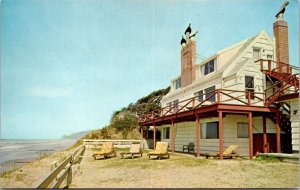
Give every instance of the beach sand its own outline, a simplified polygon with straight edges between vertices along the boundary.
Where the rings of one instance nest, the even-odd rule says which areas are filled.
[[[120,159],[120,151],[117,152],[118,157],[107,159],[94,160],[92,157],[93,150],[87,149],[80,164],[80,169],[77,175],[76,174],[69,188],[166,188],[173,188],[177,187],[186,188],[193,188],[197,187],[208,188],[228,188],[232,187],[241,188],[249,187],[256,188],[295,188],[299,186],[298,175],[298,171],[299,164],[284,163],[279,161],[273,162],[258,161],[245,159],[217,160],[195,159],[194,157],[178,154],[171,154],[171,159],[155,160],[149,160],[145,152],[142,158],[128,159]],[[63,160],[66,155],[74,150],[55,153],[48,157],[25,164],[17,170],[0,177],[0,183],[2,188],[36,188],[45,177],[49,175],[50,171],[50,166],[54,161]]]
[[[29,163],[26,163],[20,167],[20,165],[16,170],[9,172],[5,172],[1,174],[0,181],[0,187],[3,188],[36,188],[44,178],[48,176],[51,171],[51,164],[52,164],[57,161],[63,160],[72,150],[68,151],[64,151],[56,153],[54,153],[47,157],[40,159],[35,160]]]

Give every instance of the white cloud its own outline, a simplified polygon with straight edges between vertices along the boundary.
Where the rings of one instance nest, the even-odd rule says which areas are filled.
[[[27,95],[35,97],[43,97],[50,98],[65,97],[71,95],[71,93],[70,89],[62,88],[58,88],[40,87],[35,87],[31,89],[30,89]]]

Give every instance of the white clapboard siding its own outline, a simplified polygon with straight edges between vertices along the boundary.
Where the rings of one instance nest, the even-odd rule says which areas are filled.
[[[234,144],[238,146],[236,152],[242,156],[249,156],[249,138],[237,138],[237,123],[240,122],[248,123],[248,118],[244,115],[232,115],[228,114],[223,119],[223,150],[224,150],[231,145]],[[195,122],[186,122],[182,123],[175,123],[175,151],[182,151],[183,145],[187,145],[191,142],[196,143],[196,131]],[[200,153],[219,152],[219,139],[200,139]],[[262,117],[253,117],[253,133],[263,133]],[[267,133],[276,133],[275,124],[271,120],[267,119]],[[207,118],[205,119],[201,119],[199,123],[204,123],[209,122],[218,121],[218,118]],[[163,139],[161,140],[164,141],[169,142],[169,150],[171,150],[171,139]],[[170,125],[166,125],[160,128],[162,129],[165,127],[170,127]],[[164,137],[163,130],[162,130],[162,137]],[[170,138],[171,138],[171,128],[170,130]],[[196,153],[196,146],[195,151]]]
[[[291,101],[290,100],[291,116],[291,121],[292,139],[292,147],[293,151],[299,152],[299,99],[295,99]]]

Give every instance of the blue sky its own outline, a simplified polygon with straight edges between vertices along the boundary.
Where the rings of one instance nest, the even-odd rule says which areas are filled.
[[[278,0],[172,0],[146,0],[142,1],[136,0],[2,0],[0,5],[1,11],[1,107],[1,138],[57,138],[73,132],[100,128],[108,124],[113,111],[125,106],[154,90],[167,87],[171,79],[180,73],[180,39],[188,24],[192,22],[192,29],[200,31],[197,35],[197,54],[207,57],[228,46],[255,35],[263,30],[273,37],[272,28],[276,13],[284,1]],[[287,8],[285,17],[289,25],[290,60],[293,65],[299,65],[299,26],[298,1],[292,0]]]

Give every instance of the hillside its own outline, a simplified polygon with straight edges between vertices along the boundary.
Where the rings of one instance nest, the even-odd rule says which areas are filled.
[[[139,139],[140,137],[138,122],[138,117],[151,111],[161,108],[160,102],[163,96],[169,93],[170,87],[166,87],[168,88],[157,90],[152,92],[146,96],[139,99],[134,103],[131,103],[127,106],[113,112],[110,120],[110,124],[100,129],[94,130],[88,133],[81,138],[74,146],[81,143],[83,139]]]

